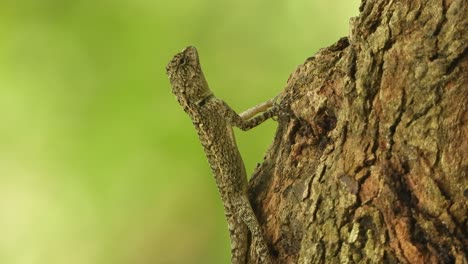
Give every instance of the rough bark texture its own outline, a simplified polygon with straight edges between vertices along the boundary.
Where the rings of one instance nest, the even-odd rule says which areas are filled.
[[[468,4],[466,0],[437,0],[417,1],[368,0],[362,2],[359,17],[351,19],[349,37],[341,39],[334,45],[324,49],[305,61],[290,77],[284,92],[287,104],[279,122],[276,138],[263,163],[257,170],[250,184],[250,196],[274,258],[279,263],[466,263],[468,248],[467,230],[468,204],[468,113],[468,61],[467,57],[468,35]]]

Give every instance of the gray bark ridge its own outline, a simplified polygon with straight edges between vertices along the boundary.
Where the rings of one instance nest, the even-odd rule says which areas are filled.
[[[467,54],[468,40],[468,2],[463,0],[393,1],[368,0],[361,3],[359,16],[351,20],[349,36],[309,58],[291,74],[284,92],[285,111],[279,118],[279,128],[263,164],[258,167],[250,183],[249,194],[274,258],[279,263],[466,263],[468,248],[467,230],[468,206],[468,84],[467,80],[468,64]]]

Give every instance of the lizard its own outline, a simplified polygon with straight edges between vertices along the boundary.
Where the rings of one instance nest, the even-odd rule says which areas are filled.
[[[255,215],[247,196],[247,177],[244,163],[238,149],[233,132],[233,126],[245,131],[255,127],[271,117],[277,116],[278,111],[273,98],[238,114],[222,100],[217,98],[210,89],[201,68],[197,49],[191,45],[173,57],[166,67],[166,71],[170,81],[173,93],[185,112],[189,115],[196,130],[210,166],[223,203],[224,211],[228,223],[231,245],[231,263],[236,264],[243,264],[247,262],[248,254],[248,235],[250,230],[254,252],[262,263],[272,263],[267,245],[264,239],[262,230]]]

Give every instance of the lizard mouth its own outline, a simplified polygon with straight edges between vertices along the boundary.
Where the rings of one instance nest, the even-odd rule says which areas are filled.
[[[177,54],[176,54],[166,66],[165,69],[166,69],[166,73],[170,78],[178,71],[180,64],[181,59],[184,58],[183,54],[179,53]]]

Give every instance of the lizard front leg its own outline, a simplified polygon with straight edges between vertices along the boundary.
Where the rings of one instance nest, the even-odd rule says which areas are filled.
[[[259,113],[264,112],[271,108],[274,104],[275,98],[268,100],[267,101],[254,106],[255,107],[252,107],[239,114],[240,117],[245,121],[250,119]]]
[[[259,125],[270,118],[278,115],[279,109],[278,105],[274,105],[274,98],[263,103],[257,105],[245,111],[240,114],[238,114],[233,110],[225,103],[225,108],[228,109],[226,115],[230,121],[232,125],[237,127],[244,131],[249,130]]]

